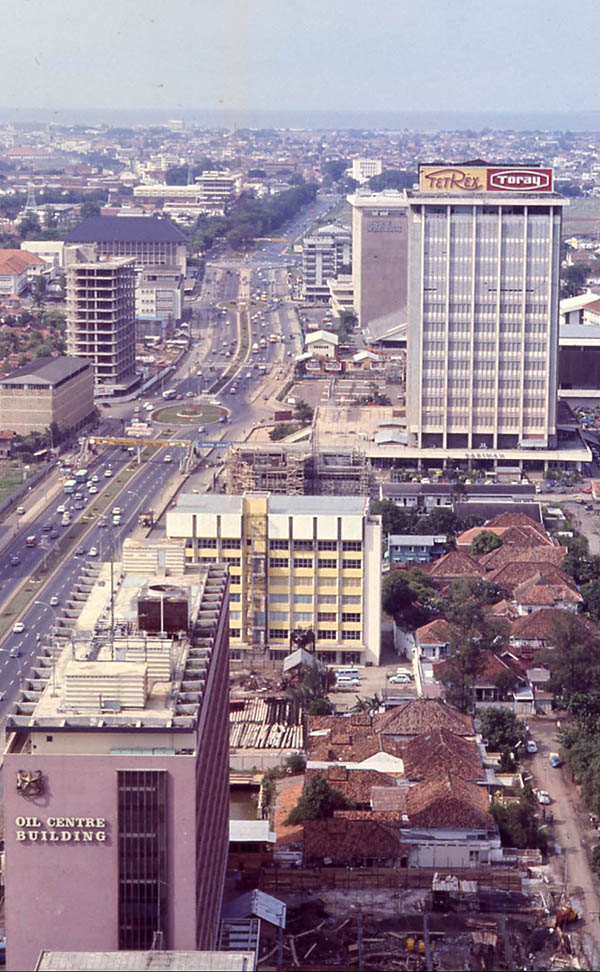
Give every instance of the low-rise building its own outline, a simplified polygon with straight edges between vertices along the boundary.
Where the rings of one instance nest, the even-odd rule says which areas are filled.
[[[176,506],[167,512],[167,537],[186,540],[186,552],[190,565],[223,561],[229,565],[231,576],[230,636],[232,649],[237,652],[252,648],[268,649],[271,658],[282,659],[289,653],[293,629],[304,628],[314,632],[317,658],[332,663],[378,663],[380,650],[381,546],[381,517],[368,515],[369,499],[363,496],[287,496],[247,493],[242,495],[180,494]]]
[[[25,290],[33,279],[44,267],[44,261],[33,253],[25,250],[3,249],[0,253],[0,296],[20,296]]]
[[[21,435],[45,431],[55,423],[62,432],[78,427],[91,417],[94,411],[94,375],[91,363],[78,357],[61,356],[56,358],[47,356],[36,359],[0,380],[0,427]]]
[[[396,563],[427,563],[446,553],[447,538],[446,534],[436,535],[395,535],[389,534],[387,540],[387,547],[385,558],[388,567]]]

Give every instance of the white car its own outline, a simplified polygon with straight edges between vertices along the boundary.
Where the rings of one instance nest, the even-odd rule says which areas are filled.
[[[166,454],[163,460],[164,463],[171,463],[172,461],[172,457],[170,454]]]
[[[64,505],[62,504],[58,506],[56,511],[57,515],[62,515],[64,514],[66,509]]]
[[[17,621],[13,626],[13,633],[23,633],[25,630],[25,626],[24,622],[20,621]]]
[[[409,675],[405,673],[397,673],[390,676],[388,680],[392,684],[409,684],[411,680]]]
[[[95,548],[94,546],[89,549],[88,554],[89,557],[95,557],[98,555],[98,551],[96,547]]]
[[[538,802],[543,805],[547,805],[551,803],[551,799],[549,793],[543,790],[536,790],[535,792]]]
[[[121,508],[117,506],[115,506],[112,510],[112,515],[115,516],[120,516],[121,512]]]
[[[89,494],[93,495],[98,493],[98,489],[96,485],[92,483],[88,488],[88,490]]]
[[[526,751],[531,754],[534,754],[538,752],[538,748],[537,745],[533,739],[531,739],[526,742]]]
[[[113,476],[112,470],[107,468],[104,473],[105,478],[109,478]]]
[[[99,482],[99,478],[97,474],[93,474],[95,475],[92,475],[91,480],[92,483],[97,483]]]

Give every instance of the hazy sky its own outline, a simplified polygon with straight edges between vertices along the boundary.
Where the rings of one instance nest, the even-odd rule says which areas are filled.
[[[302,109],[556,111],[599,108],[598,0],[366,0],[124,0],[0,0],[4,10],[0,52],[0,108],[25,108],[274,109]]]

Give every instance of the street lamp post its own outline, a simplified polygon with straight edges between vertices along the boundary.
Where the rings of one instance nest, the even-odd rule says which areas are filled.
[[[54,625],[52,629],[51,646],[52,679],[52,688],[51,697],[57,697],[56,672],[56,660],[55,656],[56,640],[56,630],[58,622],[57,613],[54,606],[45,601],[39,599],[34,601],[34,604],[38,604],[44,606],[52,611],[54,615],[55,621]]]

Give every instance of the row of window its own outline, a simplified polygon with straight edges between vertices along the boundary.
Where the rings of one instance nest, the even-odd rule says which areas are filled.
[[[313,595],[308,593],[301,593],[292,595],[293,604],[313,604]],[[280,604],[289,601],[289,595],[286,591],[285,593],[273,593],[269,595],[269,602]],[[338,599],[336,595],[318,595],[317,600],[317,604],[336,604]],[[361,595],[344,595],[341,599],[342,604],[360,604],[362,600]]]
[[[333,558],[318,558],[317,563],[318,569],[336,569],[339,565],[338,560]],[[290,563],[288,558],[278,557],[272,557],[268,559],[270,568],[289,568]],[[312,558],[294,558],[291,565],[295,568],[313,568],[314,562]],[[342,560],[342,569],[361,569],[363,560],[346,558]]]
[[[337,633],[335,630],[323,629],[317,629],[316,641],[325,641],[327,640],[334,641],[338,640]],[[289,628],[269,628],[269,638],[276,639],[287,639],[289,636]],[[352,640],[357,641],[361,641],[361,632],[357,630],[352,630],[348,631],[342,631],[341,636],[341,640],[346,641]],[[229,634],[233,637],[239,637],[239,635],[231,635],[231,628]]]
[[[292,545],[293,551],[324,551],[337,551],[339,543],[335,540],[323,540],[317,541],[316,546],[313,540],[293,540]],[[341,542],[341,548],[343,552],[358,551],[362,551],[362,541],[346,540]],[[269,541],[269,546],[271,550],[286,550],[290,549],[290,540],[274,539]]]

